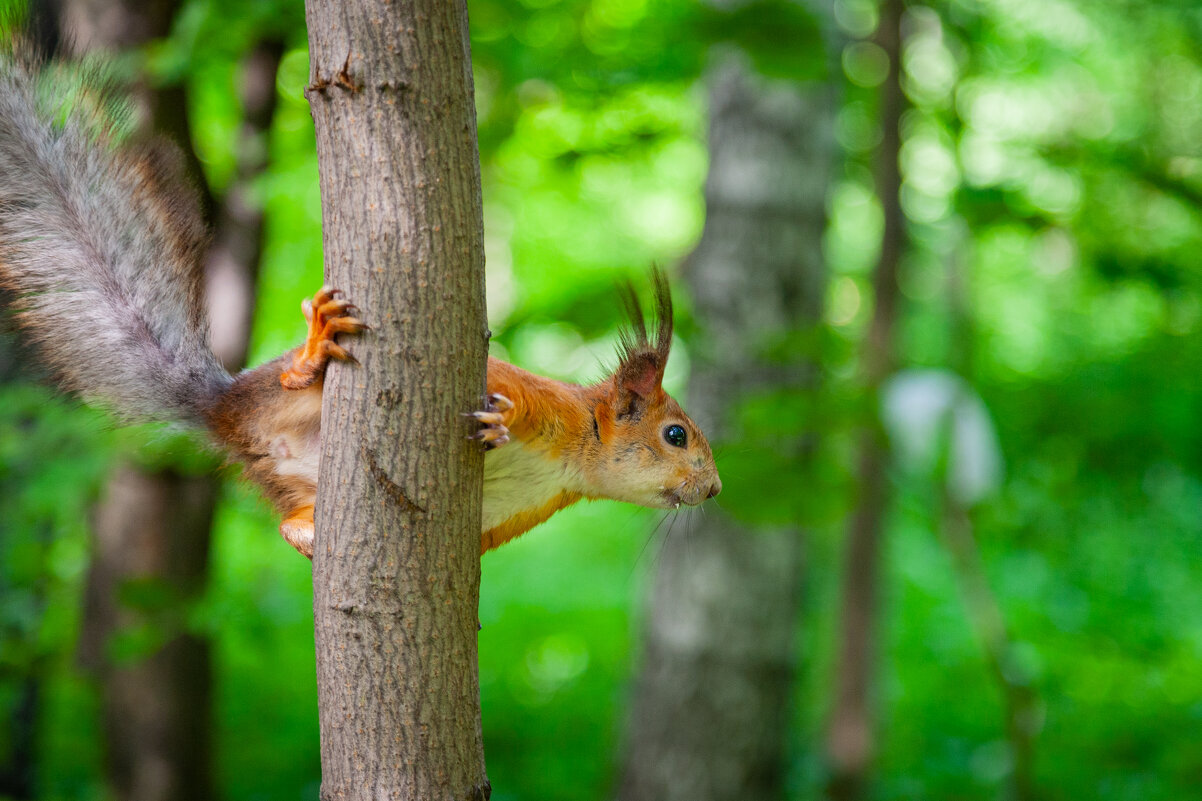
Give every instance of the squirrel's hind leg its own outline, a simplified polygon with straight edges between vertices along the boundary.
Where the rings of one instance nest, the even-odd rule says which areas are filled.
[[[362,321],[352,316],[358,309],[346,299],[340,297],[342,291],[324,286],[311,300],[307,299],[302,303],[302,311],[309,324],[309,333],[303,346],[294,353],[292,366],[280,375],[280,383],[285,389],[292,390],[304,389],[322,378],[330,358],[354,362],[354,357],[333,340],[338,333],[356,334],[368,328]]]
[[[281,523],[279,528],[281,536],[300,553],[311,560],[314,552],[314,505],[307,505],[293,510],[287,516]]]

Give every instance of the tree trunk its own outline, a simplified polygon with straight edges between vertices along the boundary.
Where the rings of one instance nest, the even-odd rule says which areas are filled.
[[[880,557],[884,521],[889,499],[887,477],[888,445],[872,404],[860,436],[858,466],[859,498],[849,526],[846,548],[835,699],[828,731],[827,749],[830,772],[828,794],[835,801],[851,801],[862,797],[875,746],[871,683],[874,664]],[[894,332],[899,296],[897,274],[906,239],[900,196],[901,115],[905,104],[900,75],[902,0],[883,0],[877,40],[889,58],[889,71],[881,90],[881,121],[883,136],[877,164],[877,191],[885,215],[881,249],[873,280],[873,314],[863,353],[866,392],[873,400],[884,380],[895,368]]]
[[[1010,750],[1012,764],[1006,787],[1007,801],[1034,801],[1041,796],[1035,778],[1036,741],[1042,722],[1042,704],[1034,676],[1014,654],[1014,642],[1009,633],[1002,607],[990,584],[976,536],[972,510],[966,501],[950,491],[949,454],[952,441],[952,404],[941,425],[944,447],[942,475],[939,476],[941,530],[956,573],[967,616],[981,644],[984,657],[1003,700],[1004,730]],[[949,360],[953,370],[971,381],[976,339],[960,243],[948,261],[947,300],[953,346]]]
[[[643,663],[635,689],[620,797],[625,801],[775,799],[784,797],[788,732],[797,660],[795,640],[802,571],[802,540],[798,528],[753,526],[711,504],[684,535],[664,539],[643,641]],[[753,77],[741,58],[730,58],[710,80],[710,167],[706,190],[707,217],[702,240],[686,265],[699,325],[708,335],[694,351],[694,373],[689,394],[690,412],[717,445],[718,454],[738,433],[722,424],[743,400],[765,392],[812,391],[817,368],[812,356],[784,366],[764,353],[769,344],[807,335],[820,318],[827,275],[819,246],[826,223],[825,200],[835,156],[833,133],[836,94],[827,84],[800,87]],[[802,436],[794,444],[798,473],[805,471],[812,445]],[[739,449],[782,447],[776,443],[738,442]]]
[[[942,533],[952,559],[969,621],[980,641],[986,663],[1002,697],[1004,731],[1012,762],[1003,797],[1010,801],[1033,801],[1039,797],[1035,782],[1035,740],[1041,724],[1040,700],[1032,678],[1019,660],[1014,658],[1014,645],[1008,633],[1001,608],[989,584],[975,536],[970,512],[949,492],[945,481],[942,488]]]
[[[93,524],[94,545],[86,598],[90,626],[81,638],[81,653],[100,678],[107,783],[115,798],[127,801],[206,801],[213,798],[211,759],[211,650],[206,638],[179,630],[187,603],[201,594],[207,576],[210,533],[216,488],[214,482],[168,470],[147,471],[125,463],[111,474]],[[165,641],[148,643],[146,652],[119,655],[112,652],[122,632],[148,626]]]
[[[81,661],[97,675],[100,683],[106,783],[120,801],[181,801],[213,798],[211,649],[207,637],[182,630],[183,611],[203,593],[208,580],[212,517],[220,483],[215,475],[183,475],[171,469],[144,469],[126,461],[114,469],[96,512],[80,645]],[[261,140],[268,135],[275,108],[275,76],[283,46],[269,42],[256,48],[243,69],[244,122],[240,133],[235,180],[221,205],[212,198],[191,142],[185,87],[136,88],[144,126],[174,141],[181,148],[195,186],[200,187],[206,216],[216,220],[213,243],[207,256],[211,308],[216,352],[228,369],[239,370],[245,359],[263,232],[261,211],[246,199],[249,185],[267,165]],[[63,26],[78,51],[133,48],[169,34],[177,4],[172,0],[145,3],[116,0],[68,0],[62,7]],[[114,660],[110,647],[124,630],[150,625],[163,641],[137,657]],[[154,608],[129,604],[140,588],[164,591]]]
[[[462,413],[478,408],[484,386],[487,333],[484,309],[482,205],[465,4],[422,0],[412,2],[309,0],[310,84],[307,91],[316,125],[327,279],[357,303],[373,329],[353,345],[362,366],[334,365],[325,382],[313,587],[324,799],[485,799],[490,793],[484,766],[476,653],[483,456]]]

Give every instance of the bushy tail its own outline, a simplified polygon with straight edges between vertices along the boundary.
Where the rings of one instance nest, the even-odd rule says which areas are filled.
[[[206,234],[191,187],[172,164],[179,163],[160,147],[135,148],[114,143],[121,122],[104,82],[92,69],[40,67],[11,48],[0,56],[0,284],[15,292],[20,321],[67,387],[107,406],[125,419],[172,419],[199,422],[204,408],[232,380],[209,349],[202,283]]]

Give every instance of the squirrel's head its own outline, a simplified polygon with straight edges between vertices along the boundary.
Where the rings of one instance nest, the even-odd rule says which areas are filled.
[[[621,335],[619,365],[613,374],[599,385],[600,397],[594,408],[593,458],[586,460],[589,484],[603,489],[605,496],[654,508],[678,508],[681,504],[696,505],[719,493],[721,485],[709,444],[701,430],[661,387],[672,338],[672,302],[667,280],[658,270],[654,272],[658,320],[655,339],[652,343],[636,292],[628,284],[622,293],[632,326]]]

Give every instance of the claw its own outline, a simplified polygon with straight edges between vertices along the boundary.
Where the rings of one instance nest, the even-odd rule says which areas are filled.
[[[325,285],[310,299],[304,300],[301,305],[303,315],[309,324],[309,333],[303,346],[294,353],[292,366],[281,374],[280,379],[282,387],[292,390],[303,389],[315,383],[322,377],[330,359],[336,359],[357,364],[357,360],[346,350],[333,340],[338,333],[356,334],[368,329],[366,325],[351,314],[359,311],[351,302],[341,297],[343,293],[339,290]]]
[[[484,410],[467,413],[463,416],[470,417],[480,422],[483,426],[480,430],[469,436],[469,439],[483,442],[485,450],[490,450],[505,445],[510,441],[508,428],[505,424],[506,417],[504,413],[514,408],[514,403],[502,395],[493,393],[484,397]]]
[[[504,412],[514,408],[513,402],[503,395],[497,393],[493,393],[486,396],[486,402],[490,407],[494,407],[497,411]]]
[[[317,313],[324,318],[332,318],[344,315],[353,307],[351,303],[343,298],[336,300],[331,300],[317,306]]]

